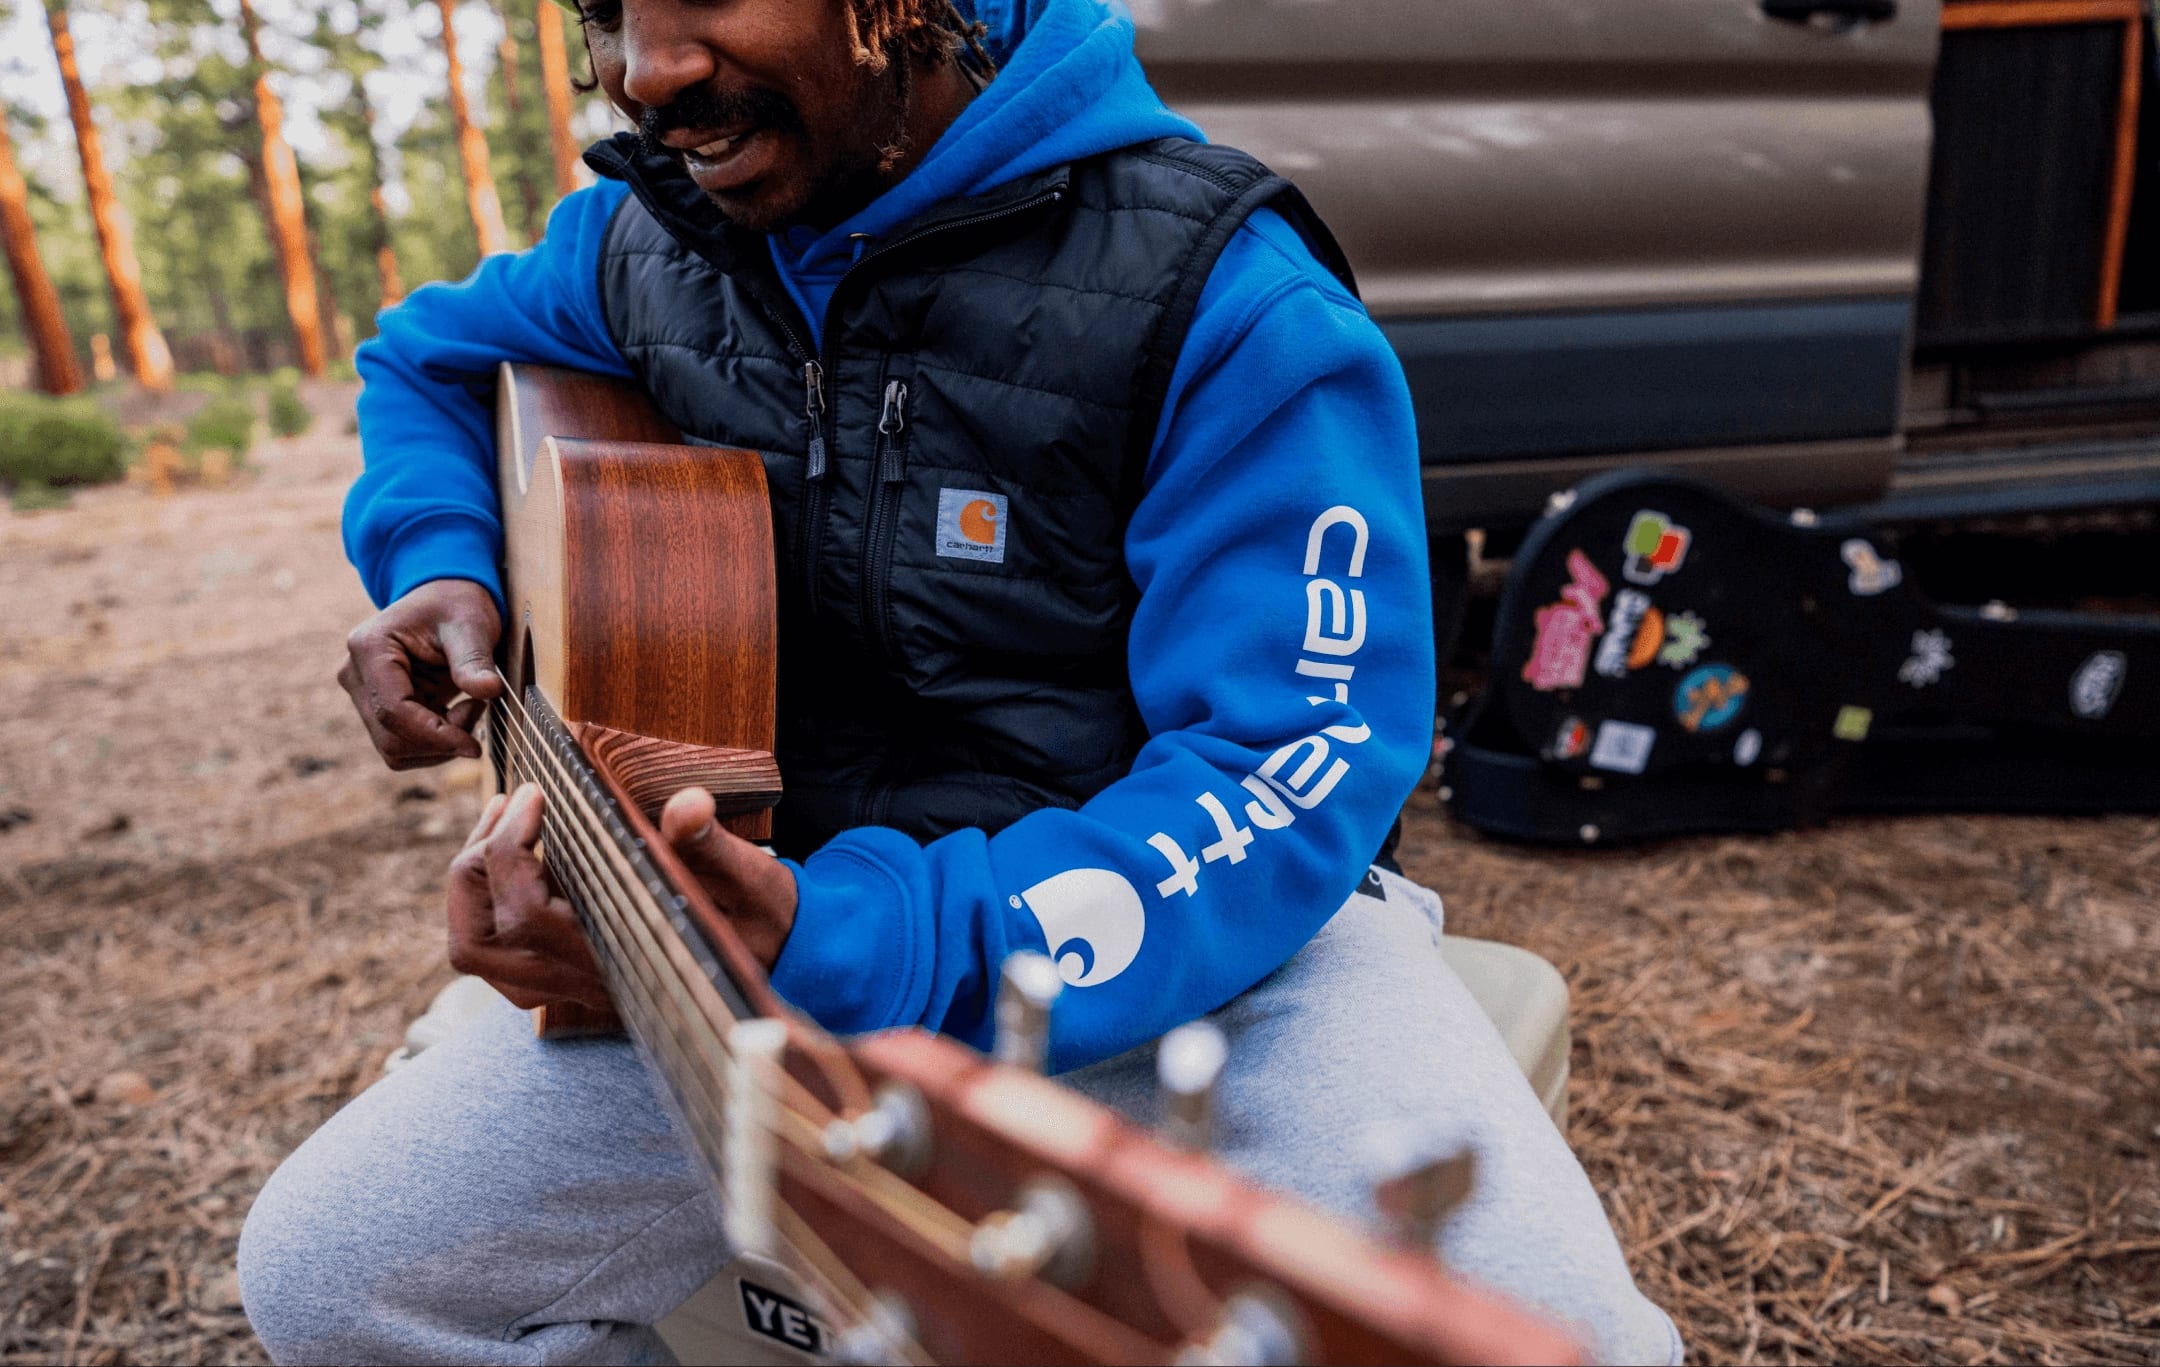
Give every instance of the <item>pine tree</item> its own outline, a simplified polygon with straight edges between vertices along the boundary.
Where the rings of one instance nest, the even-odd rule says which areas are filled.
[[[535,0],[539,55],[557,197],[570,195],[578,186],[579,149],[571,125],[572,90],[567,57],[563,16],[552,0]]]
[[[141,386],[154,391],[169,390],[173,379],[171,357],[163,335],[149,309],[128,221],[116,198],[87,93],[79,73],[64,0],[45,0],[49,28],[70,110],[89,205],[130,371]]]
[[[296,161],[283,133],[283,104],[269,84],[269,67],[262,54],[259,21],[250,0],[238,0],[247,49],[254,111],[262,145],[261,162],[265,219],[278,258],[287,308],[298,350],[301,370],[316,378],[325,374],[328,349],[336,345],[334,326],[326,342],[303,191]]]
[[[37,384],[45,393],[62,396],[82,389],[84,381],[58,296],[38,248],[28,202],[28,186],[16,166],[12,140],[7,129],[4,109],[0,109],[0,241],[4,246],[27,341],[37,361]]]
[[[448,95],[466,191],[468,208],[483,255],[508,250],[510,245],[499,198],[490,168],[488,147],[483,134],[473,122],[464,87],[464,70],[458,53],[454,22],[455,0],[437,0],[442,18],[442,38],[448,65]]]

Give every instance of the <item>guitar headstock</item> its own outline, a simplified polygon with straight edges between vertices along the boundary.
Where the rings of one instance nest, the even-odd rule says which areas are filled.
[[[918,1031],[864,1039],[849,1052],[883,1095],[919,1098],[922,1118],[904,1201],[938,1213],[938,1236],[884,1244],[869,1258],[858,1243],[855,1275],[891,1303],[896,1293],[914,1308],[915,1342],[934,1361],[1440,1363],[1577,1361],[1577,1346],[1522,1311],[1449,1278],[1426,1252],[1370,1235],[1239,1178],[1199,1148],[1169,1143],[1054,1082]],[[835,1224],[888,1220],[889,1215],[834,1201],[824,1213]],[[783,1199],[799,1199],[800,1189],[783,1169]],[[1166,1078],[1173,1113],[1178,1079]],[[853,1155],[843,1170],[876,1161]]]
[[[1158,1051],[1168,1135],[1161,1138],[1039,1074],[1061,980],[1046,956],[1024,952],[1007,961],[999,991],[996,1059],[924,1031],[891,1032],[842,1043],[778,1002],[730,925],[628,797],[623,775],[605,763],[596,769],[630,835],[672,895],[671,927],[697,958],[665,992],[617,992],[617,1001],[721,1188],[732,1244],[784,1262],[828,1322],[843,1360],[932,1362],[1549,1363],[1579,1360],[1577,1345],[1523,1311],[1449,1277],[1429,1253],[1435,1225],[1467,1176],[1460,1160],[1405,1164],[1380,1195],[1405,1237],[1374,1236],[1236,1176],[1206,1152],[1213,1085],[1227,1054],[1221,1035],[1202,1023],[1172,1034]],[[721,987],[756,1014],[732,1020]],[[637,970],[657,982],[658,959]]]

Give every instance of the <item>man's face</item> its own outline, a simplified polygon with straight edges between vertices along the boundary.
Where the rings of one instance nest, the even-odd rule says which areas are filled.
[[[637,122],[647,145],[675,157],[730,221],[762,233],[794,221],[835,222],[876,195],[882,146],[896,138],[902,116],[893,68],[877,76],[852,59],[842,0],[583,0],[584,27],[596,77],[612,102]]]

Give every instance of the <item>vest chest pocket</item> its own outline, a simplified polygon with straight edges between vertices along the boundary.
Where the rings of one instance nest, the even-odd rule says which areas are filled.
[[[877,657],[889,659],[892,653],[891,586],[893,551],[900,504],[905,489],[911,428],[911,388],[914,378],[913,365],[896,359],[887,369],[878,424],[865,527],[860,595],[864,637]]]

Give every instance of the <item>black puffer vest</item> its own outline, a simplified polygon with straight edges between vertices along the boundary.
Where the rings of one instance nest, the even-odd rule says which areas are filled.
[[[787,794],[776,814],[776,846],[799,857],[852,825],[888,825],[925,840],[971,825],[995,832],[1036,808],[1077,806],[1126,771],[1147,734],[1129,689],[1124,649],[1136,594],[1122,546],[1175,363],[1208,276],[1229,238],[1258,206],[1276,208],[1347,284],[1351,275],[1338,247],[1295,189],[1243,153],[1181,141],[1156,142],[1073,164],[947,204],[865,254],[831,297],[821,355],[772,265],[765,239],[730,228],[670,159],[643,156],[625,134],[588,152],[589,165],[634,190],[610,227],[598,269],[601,300],[612,336],[661,412],[695,441],[759,451],[769,479],[781,589],[778,754]]]

